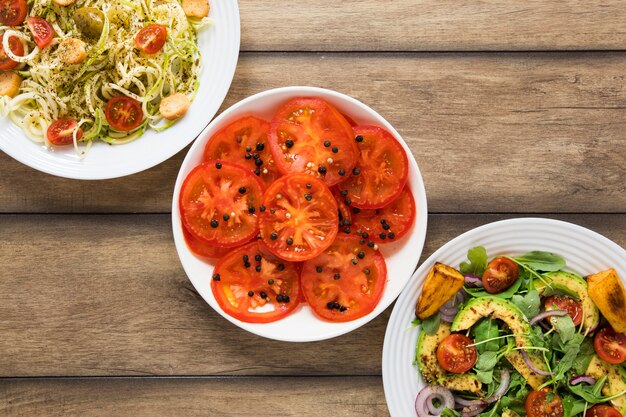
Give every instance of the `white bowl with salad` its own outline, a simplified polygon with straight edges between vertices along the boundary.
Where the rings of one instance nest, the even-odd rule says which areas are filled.
[[[392,417],[468,416],[538,416],[570,417],[577,416],[618,417],[626,414],[626,272],[626,251],[614,242],[588,229],[561,221],[537,218],[520,218],[491,223],[466,232],[446,244],[430,256],[416,272],[396,303],[387,328],[383,352],[383,383],[390,413]]]

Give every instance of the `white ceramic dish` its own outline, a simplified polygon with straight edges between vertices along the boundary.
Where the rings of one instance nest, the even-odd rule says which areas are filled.
[[[485,247],[490,258],[503,254],[515,256],[533,250],[541,250],[558,254],[565,258],[567,265],[566,269],[581,275],[586,275],[610,268],[615,268],[622,280],[626,279],[626,250],[605,237],[588,229],[569,223],[550,219],[532,218],[520,218],[491,223],[469,231],[448,242],[427,259],[415,273],[396,303],[388,324],[384,342],[382,361],[383,381],[387,404],[392,417],[410,417],[416,415],[414,407],[416,395],[425,384],[413,363],[415,353],[415,349],[420,327],[411,328],[411,322],[415,317],[415,305],[427,273],[436,261],[456,267],[466,259],[468,249],[481,245]]]
[[[199,91],[186,116],[164,132],[158,133],[147,129],[142,137],[132,143],[116,146],[110,146],[102,142],[96,143],[83,160],[79,159],[72,146],[48,150],[42,145],[36,144],[26,137],[22,130],[7,118],[0,118],[0,149],[15,159],[35,169],[57,176],[78,179],[90,180],[116,178],[139,172],[152,167],[170,158],[194,140],[217,112],[227,93],[233,78],[238,59],[240,40],[240,21],[237,0],[212,0],[210,16],[214,21],[214,25],[199,33],[198,44],[203,56]]]
[[[380,115],[364,104],[348,96],[329,90],[310,87],[286,87],[263,92],[250,97],[236,104],[222,113],[206,128],[190,150],[183,163],[176,182],[172,210],[173,233],[177,250],[183,266],[195,288],[211,307],[228,320],[241,328],[258,335],[272,339],[296,342],[317,341],[341,335],[360,327],[377,316],[388,307],[404,287],[414,270],[420,257],[426,233],[427,215],[426,193],[421,175],[409,148],[395,129]],[[408,183],[415,198],[417,210],[416,220],[410,233],[397,243],[386,245],[382,248],[387,264],[389,278],[381,300],[373,312],[357,320],[345,323],[332,323],[317,318],[307,305],[300,306],[295,312],[283,319],[272,323],[256,324],[242,322],[224,313],[217,304],[210,288],[211,277],[215,262],[210,263],[193,255],[186,245],[182,232],[178,203],[180,187],[188,173],[201,162],[202,153],[206,143],[214,133],[233,120],[244,115],[252,114],[269,120],[280,106],[290,99],[299,96],[315,96],[323,98],[360,124],[375,124],[385,128],[395,136],[401,143],[409,157],[410,170]]]

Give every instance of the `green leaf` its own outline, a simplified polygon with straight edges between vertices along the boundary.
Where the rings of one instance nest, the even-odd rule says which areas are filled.
[[[411,324],[409,328],[413,328],[417,326],[421,325],[422,321],[422,320],[416,317],[415,319],[411,321]]]
[[[450,409],[446,407],[441,412],[440,416],[445,417],[460,417],[461,415],[460,413],[454,410]]]
[[[498,356],[497,352],[493,351],[487,351],[482,354],[480,354],[476,363],[475,368],[479,371],[488,371],[494,369],[498,361]]]
[[[564,412],[564,417],[572,417],[577,415],[581,413],[585,410],[586,405],[587,405],[585,401],[568,394],[562,396],[562,401]]]
[[[493,369],[489,371],[476,371],[476,376],[479,380],[480,381],[485,384],[489,384],[492,383],[493,379]]]
[[[577,375],[581,375],[585,373],[594,354],[593,344],[591,339],[585,338],[579,348],[579,352],[572,365],[572,369],[574,370]]]
[[[556,329],[559,334],[562,341],[566,343],[570,341],[573,337],[576,331],[574,323],[569,315],[564,315],[564,316],[553,318],[552,321],[554,324]]]
[[[489,318],[481,319],[472,329],[472,331],[474,338],[474,343],[479,343],[476,347],[478,353],[482,353],[486,351],[497,351],[500,346],[500,340],[492,340],[499,336],[498,324],[493,320]],[[488,340],[486,343],[480,343]]]
[[[422,321],[422,330],[426,332],[426,334],[430,335],[434,335],[437,331],[439,327],[440,323],[440,316],[439,312],[438,312],[433,315]]]
[[[584,385],[586,384],[572,385],[567,385],[568,389],[573,393],[584,399],[586,401],[592,404],[597,404],[606,401],[606,398],[600,396],[600,392],[607,379],[607,375],[605,375],[598,380],[594,386]]]
[[[518,278],[513,285],[503,292],[496,294],[491,294],[480,288],[470,288],[466,287],[464,288],[469,295],[476,298],[486,296],[494,296],[498,298],[507,299],[512,298],[519,289],[521,285],[523,280],[520,278]]]
[[[471,274],[481,276],[486,268],[488,259],[487,255],[486,250],[483,246],[478,246],[468,250],[467,259],[468,257],[469,262],[461,262],[460,267],[460,271],[464,274]]]
[[[531,251],[519,257],[516,257],[515,260],[534,270],[546,272],[557,271],[563,269],[566,264],[564,259],[560,256],[548,252],[538,251]]]
[[[531,290],[523,296],[517,294],[513,296],[511,300],[513,304],[519,307],[524,314],[527,318],[531,318],[539,314],[541,302],[537,290]]]

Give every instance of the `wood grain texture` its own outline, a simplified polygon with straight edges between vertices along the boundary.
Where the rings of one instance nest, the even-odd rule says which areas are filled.
[[[353,96],[374,108],[391,122],[409,144],[425,178],[431,212],[625,212],[626,202],[626,92],[623,88],[626,62],[624,53],[588,53],[580,54],[368,54],[357,57],[353,54],[243,54],[233,85],[224,105],[228,106],[249,95],[278,86],[307,84],[335,89]],[[174,183],[184,151],[160,166],[130,177],[107,181],[85,182],[55,178],[26,168],[4,154],[0,154],[0,212],[169,212]]]
[[[102,416],[165,417],[177,416],[194,417],[218,416],[222,417],[303,416],[381,417],[388,416],[381,379],[377,377],[320,378],[204,378],[166,379],[160,378],[88,379],[18,380],[0,380],[0,414],[6,417],[30,417],[34,416],[59,417],[98,417]]]
[[[385,329],[391,309],[360,329],[331,341],[303,344],[293,344],[265,340],[239,329],[214,312],[196,293],[181,267],[171,237],[169,215],[1,215],[0,220],[0,339],[0,376],[102,376],[199,375],[378,375]],[[422,259],[455,236],[479,225],[503,218],[497,215],[430,215],[428,237]],[[590,228],[626,247],[626,215],[562,215],[550,216],[574,222]]]
[[[285,0],[239,0],[242,25],[242,51],[435,51],[534,50],[592,50],[626,49],[626,38],[623,17],[626,12],[626,4],[620,0],[600,1],[565,0],[559,1],[528,0],[523,2],[519,1],[499,0],[460,2],[452,0],[392,0],[384,2],[369,0],[323,0],[296,3]]]

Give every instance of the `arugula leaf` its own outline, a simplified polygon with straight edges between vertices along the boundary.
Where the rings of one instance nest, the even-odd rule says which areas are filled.
[[[553,370],[555,374],[553,377],[553,381],[559,381],[564,378],[566,373],[572,366],[575,359],[578,354],[580,345],[573,343],[567,345],[568,346],[563,356],[557,363]]]
[[[565,315],[563,316],[554,318],[552,321],[554,324],[556,329],[559,334],[562,341],[566,343],[570,341],[573,337],[576,331],[573,321],[569,315]]]
[[[574,370],[577,375],[581,375],[585,373],[594,354],[595,353],[591,339],[585,338],[580,345],[579,352],[572,365],[572,369]]]
[[[479,321],[472,329],[474,339],[474,343],[479,343],[476,347],[479,354],[489,350],[494,351],[498,350],[500,346],[500,340],[491,340],[492,339],[499,336],[499,332],[498,327],[495,321],[489,318],[486,318]],[[490,341],[484,343],[480,343],[485,341],[490,339]]]
[[[532,251],[513,259],[537,271],[549,272],[561,270],[565,267],[566,263],[562,257],[548,252],[540,251]]]
[[[498,360],[498,356],[497,352],[493,351],[487,351],[477,357],[478,359],[475,365],[475,368],[480,371],[487,371],[492,370],[496,365]]]
[[[605,375],[598,380],[594,386],[584,385],[586,384],[572,385],[567,385],[568,389],[573,393],[579,396],[589,403],[593,404],[600,403],[606,401],[605,397],[600,397],[600,392],[607,379],[607,375]]]
[[[474,288],[464,287],[465,290],[470,296],[475,297],[492,296],[505,299],[511,299],[519,289],[521,285],[523,280],[520,278],[518,278],[513,285],[503,292],[496,294],[491,294],[487,292],[481,288]]]
[[[526,317],[531,318],[539,314],[540,308],[540,299],[537,290],[531,290],[523,296],[517,294],[513,296],[511,300],[513,304],[519,307]]]
[[[478,246],[468,250],[467,258],[471,262],[461,262],[460,267],[461,273],[466,274],[471,274],[481,276],[486,268],[488,259],[487,255],[486,250],[483,246]]]
[[[460,413],[454,410],[450,409],[446,407],[441,412],[440,416],[445,417],[460,417],[461,415]]]
[[[562,396],[562,401],[564,412],[564,417],[572,417],[582,413],[587,405],[585,401],[568,394]]]
[[[426,334],[430,335],[434,335],[437,331],[439,327],[440,323],[440,316],[439,312],[438,312],[433,315],[422,321],[422,330],[427,333]]]
[[[422,320],[416,317],[416,318],[411,321],[410,329],[411,328],[415,327],[422,324]]]
[[[493,369],[492,369],[488,371],[476,371],[476,376],[478,380],[485,384],[489,384],[492,383],[493,379]]]

